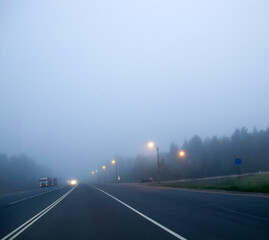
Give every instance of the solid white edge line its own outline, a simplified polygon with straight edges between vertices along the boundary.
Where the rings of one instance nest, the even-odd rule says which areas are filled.
[[[58,201],[65,196],[65,194],[68,194],[66,193],[58,199],[50,205],[37,214],[33,217],[27,221],[23,224],[21,225],[10,233],[0,240],[4,240],[8,238],[8,237],[12,235],[17,231],[23,227],[30,222],[39,215],[41,214],[53,205]]]
[[[26,225],[30,222],[34,220],[37,217],[43,213],[47,210],[55,205],[59,202],[73,190],[75,188],[73,188],[70,190],[54,202],[46,208],[37,214],[26,222],[17,228],[9,234],[0,240],[4,240],[6,239],[15,233]]]
[[[19,231],[16,235],[10,238],[11,239],[13,239],[17,236],[27,228],[31,225],[42,216],[50,210],[55,206],[61,201],[74,190],[77,186],[74,187],[66,193],[51,204],[40,212],[30,219],[18,227],[10,233],[1,239],[1,240],[5,240],[14,234],[18,231]],[[25,226],[26,225],[28,226]],[[21,229],[23,230],[20,230]]]
[[[25,223],[21,225],[10,233],[0,240],[4,240],[6,239],[15,233],[23,227],[33,220],[38,216],[48,209],[58,201],[64,197],[66,193],[50,205],[43,210],[27,221]]]
[[[172,235],[181,240],[187,240],[187,239],[178,234],[171,230],[159,223],[147,216],[130,206],[113,196],[106,192],[101,189],[98,188],[92,185],[88,185],[98,190],[112,198],[120,203],[133,211],[144,218],[151,222],[159,227]]]
[[[52,206],[36,218],[26,226],[10,238],[9,240],[13,240],[14,239],[24,231],[28,228],[39,219],[53,208],[58,204],[72,192],[76,187],[73,188],[58,201]]]
[[[12,205],[26,200],[40,196],[45,194],[59,190],[63,188],[64,186],[61,187],[56,189],[53,189],[53,190],[42,193],[27,197],[28,198],[24,198],[13,202],[9,203],[9,205]]]

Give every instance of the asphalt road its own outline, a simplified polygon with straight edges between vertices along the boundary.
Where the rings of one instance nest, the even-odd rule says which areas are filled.
[[[63,187],[33,190],[0,198],[0,239],[118,239],[186,239],[190,240],[213,239],[269,239],[269,195],[258,196],[254,195],[241,195],[218,192],[206,192],[150,187],[145,185],[125,184],[106,184],[98,185],[80,184],[76,187]]]

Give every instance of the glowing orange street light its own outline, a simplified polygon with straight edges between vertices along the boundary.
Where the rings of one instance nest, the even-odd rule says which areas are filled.
[[[112,160],[111,163],[113,165],[115,165],[116,169],[116,180],[119,181],[120,180],[118,175],[118,171],[117,167],[118,169],[117,165],[118,165],[116,160]]]
[[[107,176],[106,166],[104,165],[103,164],[102,169],[104,172],[104,182],[106,182],[106,174]]]
[[[151,141],[151,142],[148,143],[148,147],[151,148],[152,148],[156,147],[157,151],[157,179],[159,185],[160,182],[160,167],[159,152],[159,148],[156,144],[155,146],[155,143]]]
[[[154,142],[149,142],[148,145],[149,148],[154,148],[155,144]]]
[[[182,158],[185,157],[186,153],[185,152],[181,150],[182,151],[179,151],[178,155],[180,155],[178,156]]]

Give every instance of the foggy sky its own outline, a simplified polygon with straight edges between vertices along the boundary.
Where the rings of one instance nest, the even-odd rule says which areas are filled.
[[[157,141],[161,151],[168,151],[171,142],[180,145],[196,133],[203,138],[207,137],[229,135],[237,128],[246,127],[251,131],[255,126],[258,130],[269,127],[269,43],[269,2],[265,0],[186,1],[178,0],[160,1],[156,0],[76,1],[20,1],[0,0],[0,153],[15,154],[25,153],[62,174],[78,174],[95,168],[116,155],[131,156],[138,154],[147,154],[146,143],[150,140]]]

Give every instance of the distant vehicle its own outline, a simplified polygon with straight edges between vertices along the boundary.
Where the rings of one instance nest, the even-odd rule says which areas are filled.
[[[154,179],[150,177],[148,177],[148,178],[140,180],[141,183],[146,182],[153,182]]]
[[[72,186],[78,185],[76,184],[78,183],[76,179],[70,179],[72,180],[68,180],[67,183]]]
[[[57,178],[52,178],[52,186],[57,186],[58,184],[58,182]]]
[[[52,178],[40,178],[40,187],[48,187],[52,186]]]

